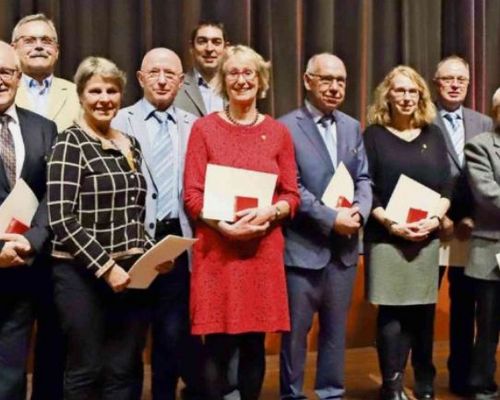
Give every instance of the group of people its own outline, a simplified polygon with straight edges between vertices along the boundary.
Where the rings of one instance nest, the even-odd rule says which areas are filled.
[[[410,353],[415,376],[414,395],[418,400],[434,399],[433,330],[437,291],[446,266],[438,267],[440,241],[466,244],[471,239],[470,257],[465,269],[449,265],[450,299],[450,333],[449,384],[452,393],[477,399],[496,399],[495,358],[500,322],[500,272],[497,259],[500,248],[500,228],[494,217],[500,214],[500,164],[497,160],[500,143],[500,89],[493,98],[495,121],[463,106],[470,78],[468,62],[454,55],[439,62],[433,81],[438,95],[434,104],[425,80],[411,66],[395,66],[378,86],[368,112],[369,125],[363,134],[358,121],[339,110],[346,94],[347,74],[343,60],[330,53],[319,53],[309,59],[303,78],[306,96],[303,106],[276,120],[259,112],[256,101],[265,97],[270,85],[270,63],[247,45],[230,46],[222,24],[202,21],[193,31],[189,44],[194,68],[185,73],[178,55],[164,47],[146,52],[136,76],[144,96],[131,106],[120,109],[126,77],[111,60],[90,56],[80,63],[72,83],[53,76],[59,50],[55,25],[43,13],[23,17],[13,30],[11,43],[0,42],[0,203],[22,178],[40,201],[28,231],[0,235],[0,400],[20,400],[26,397],[26,364],[34,319],[37,323],[32,400],[140,399],[143,385],[142,356],[149,326],[152,332],[152,399],[175,399],[179,379],[183,379],[182,399],[259,399],[265,372],[265,332],[281,332],[280,399],[306,399],[303,389],[307,339],[315,313],[320,317],[315,392],[319,399],[341,399],[345,395],[344,374],[346,323],[359,258],[359,230],[364,226],[367,299],[378,306],[376,341],[383,384],[378,395],[383,400],[407,400],[403,386],[404,370]],[[208,163],[278,175],[272,205],[238,210],[235,223],[208,219],[203,214],[205,177]],[[402,173],[441,194],[438,209],[417,222],[396,223],[384,211]],[[143,252],[171,233],[198,239],[191,252],[157,266],[159,275],[148,290],[129,289],[129,269]],[[355,183],[353,204],[330,208],[320,200],[340,163],[344,164]]]

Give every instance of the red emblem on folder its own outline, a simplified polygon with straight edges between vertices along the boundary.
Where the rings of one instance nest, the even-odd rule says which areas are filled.
[[[6,229],[5,233],[11,233],[22,234],[29,230],[29,226],[26,225],[20,221],[14,218],[12,218],[9,224]]]
[[[427,217],[428,213],[427,211],[410,207],[407,217],[406,222],[409,223],[416,222]]]
[[[346,208],[350,208],[352,205],[352,204],[347,198],[343,196],[339,196],[337,202],[336,207],[338,208],[342,208],[342,207]]]
[[[235,213],[246,209],[259,207],[258,206],[258,198],[253,197],[237,196],[235,198]]]

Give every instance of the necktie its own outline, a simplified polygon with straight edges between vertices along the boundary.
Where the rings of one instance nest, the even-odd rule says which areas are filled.
[[[337,165],[337,155],[336,140],[334,136],[333,125],[335,121],[332,114],[326,114],[318,121],[324,129],[324,141],[331,159],[334,169]]]
[[[450,133],[453,146],[461,164],[463,164],[464,158],[464,135],[459,119],[461,118],[455,113],[448,113],[443,116],[450,122],[452,129]]]
[[[0,156],[3,162],[6,174],[9,181],[10,186],[13,187],[15,183],[16,179],[16,159],[14,143],[12,135],[8,126],[8,124],[11,118],[10,116],[5,114],[0,116],[0,122],[1,126],[0,131]]]
[[[156,216],[158,220],[162,220],[173,210],[176,199],[174,192],[174,183],[176,178],[174,175],[174,168],[173,147],[172,140],[168,132],[168,114],[165,112],[154,111],[154,117],[159,121],[160,127],[155,136],[152,155],[153,161],[153,170],[154,180],[158,191],[157,212]]]

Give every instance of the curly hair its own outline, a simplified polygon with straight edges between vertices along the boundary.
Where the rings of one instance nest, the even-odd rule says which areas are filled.
[[[430,124],[434,119],[436,115],[436,110],[431,98],[430,91],[424,79],[411,67],[405,65],[401,65],[394,68],[386,75],[381,83],[377,87],[375,91],[372,104],[369,106],[367,119],[369,124],[378,124],[384,126],[390,126],[392,122],[391,109],[388,100],[388,95],[394,79],[398,75],[402,75],[407,77],[417,86],[419,93],[419,97],[417,109],[412,116],[412,127],[421,127]]]

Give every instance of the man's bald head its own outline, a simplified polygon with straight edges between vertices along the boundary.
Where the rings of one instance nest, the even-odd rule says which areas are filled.
[[[7,42],[0,41],[0,112],[3,113],[14,103],[17,90],[21,74],[20,71],[19,60],[15,51]]]
[[[166,48],[156,48],[147,52],[142,61],[141,68],[137,73],[137,77],[140,84],[143,89],[144,97],[154,106],[159,110],[165,110],[172,104],[183,80],[183,70],[181,61],[177,54],[171,50]]]

